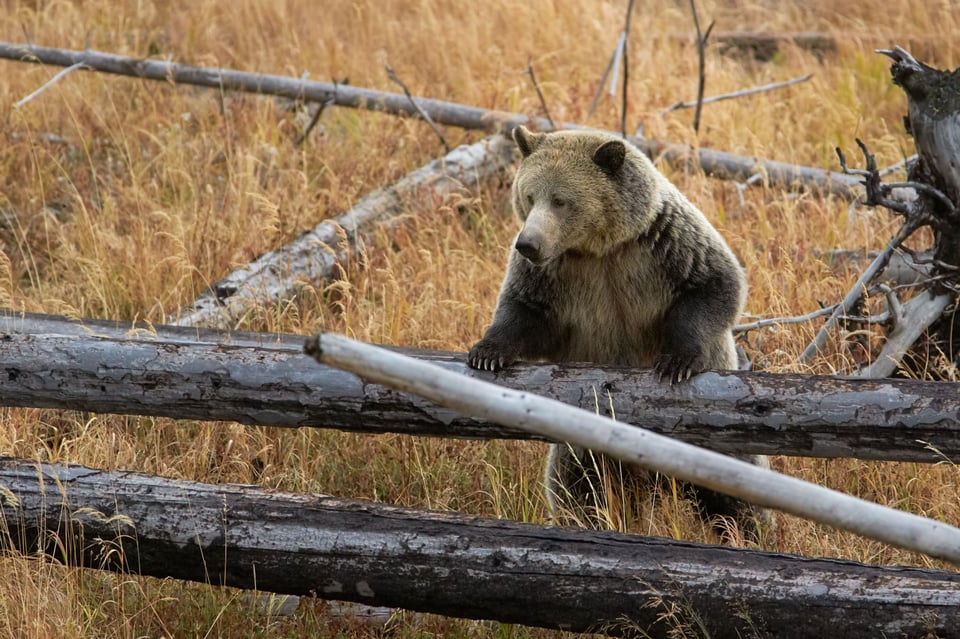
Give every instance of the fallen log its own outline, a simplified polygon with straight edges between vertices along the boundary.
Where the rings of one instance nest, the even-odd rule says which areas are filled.
[[[460,146],[440,160],[435,160],[411,173],[392,185],[369,194],[347,212],[321,223],[292,242],[259,257],[255,261],[239,268],[209,287],[201,296],[167,320],[182,326],[212,325],[228,328],[233,326],[252,305],[290,299],[305,282],[318,284],[334,277],[338,265],[344,262],[355,249],[357,240],[363,231],[372,232],[375,224],[402,214],[409,200],[423,190],[441,197],[465,189],[472,189],[513,163],[513,143],[501,136],[493,136],[471,145]]]
[[[297,495],[238,485],[212,485],[133,474],[0,458],[0,504],[4,525],[3,546],[25,554],[46,553],[68,564],[287,594],[357,602],[467,618],[486,619],[579,632],[636,633],[637,629],[664,639],[684,619],[698,618],[705,633],[718,639],[757,635],[793,638],[843,635],[849,638],[885,636],[960,636],[960,575],[951,572],[899,567],[886,567],[697,544],[650,537],[548,527],[311,495]]]
[[[418,110],[405,95],[345,85],[265,74],[199,67],[166,61],[134,58],[89,50],[82,51],[0,42],[0,58],[67,67],[79,64],[96,71],[153,80],[203,86],[219,90],[236,90],[355,108],[360,108],[418,117]],[[759,173],[765,176],[765,182],[771,186],[806,188],[852,200],[857,196],[858,179],[841,173],[725,153],[706,148],[694,149],[684,145],[673,145],[632,136],[629,140],[649,155],[662,157],[666,162],[683,167],[697,162],[708,175],[719,178],[744,180]],[[520,123],[539,130],[551,130],[550,122],[543,118],[531,118],[522,114],[496,111],[428,98],[415,97],[416,102],[436,123],[470,129],[507,134]],[[581,128],[576,124],[558,123],[558,128]]]
[[[791,45],[808,51],[820,60],[826,55],[836,54],[838,50],[837,37],[833,34],[814,32],[795,32],[779,33],[735,31],[733,32],[720,32],[711,34],[711,42],[716,43],[721,54],[740,52],[750,54],[754,59],[764,62],[772,60],[784,45]]]
[[[472,419],[413,396],[363,382],[353,375],[314,364],[302,351],[303,337],[235,333],[162,326],[136,330],[90,321],[87,326],[54,318],[8,315],[0,320],[0,405],[83,410],[98,413],[138,414],[283,427],[319,427],[366,433],[395,433],[462,438],[535,438],[530,434],[483,420]],[[496,374],[467,369],[463,354],[397,349],[468,376],[531,392],[608,416],[612,410],[619,420],[720,452],[935,462],[960,459],[960,398],[953,383],[906,380],[841,379],[823,376],[781,375],[727,371],[704,373],[677,387],[661,384],[649,370],[603,369],[588,365],[519,365]]]

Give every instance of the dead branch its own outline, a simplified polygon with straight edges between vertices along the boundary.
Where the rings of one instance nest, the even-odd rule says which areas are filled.
[[[608,77],[615,64],[620,54],[621,48],[622,34],[618,38],[616,46],[601,77],[587,114],[587,121],[594,115]]]
[[[414,98],[405,84],[399,77],[391,66],[388,63],[385,67],[388,77],[391,81],[400,86],[403,92],[421,118],[425,120],[439,139],[444,147],[447,154],[451,153],[451,146],[428,113],[422,108]]]
[[[768,327],[786,324],[792,324],[805,323],[826,315],[832,314],[836,309],[836,305],[816,310],[801,316],[796,316],[772,318],[763,318],[751,323],[735,325],[732,330],[736,334],[743,333]]]
[[[860,302],[867,290],[877,277],[886,267],[893,253],[917,228],[909,219],[900,228],[895,235],[861,275],[839,305],[833,306],[834,310],[827,322],[820,329],[814,339],[799,357],[798,362],[807,363],[820,352],[827,341],[829,335],[839,323],[843,316],[850,314],[851,310]]]
[[[335,104],[335,97],[319,105],[304,130],[294,143],[295,146],[301,146],[306,140],[318,122],[326,108]],[[334,87],[335,95],[338,86],[342,84],[345,85],[349,83],[349,78],[345,77],[342,81],[338,83],[334,80]]]
[[[0,58],[18,61],[67,66],[81,62],[88,68],[96,71],[159,81],[195,85],[221,90],[235,90],[322,103],[332,99],[337,106],[368,109],[394,114],[419,115],[405,95],[355,87],[263,74],[199,67],[164,61],[133,58],[88,50],[82,51],[12,44],[0,42]],[[743,180],[762,172],[768,185],[789,188],[804,188],[853,200],[856,196],[858,180],[841,173],[728,153],[707,148],[697,148],[634,137],[629,140],[650,156],[659,157],[676,166],[686,167],[693,157],[708,176],[720,179]],[[545,131],[550,123],[544,118],[531,118],[521,114],[501,112],[433,99],[417,97],[415,102],[438,123],[467,129],[509,132],[519,123]],[[560,129],[582,128],[570,123],[557,123]]]
[[[539,83],[537,80],[532,63],[532,57],[528,57],[528,66],[525,72],[530,77],[545,115],[550,125],[550,130],[556,130],[557,128],[556,123],[552,117]]]
[[[693,128],[695,132],[699,132],[699,128],[703,102],[705,87],[705,52],[707,41],[712,30],[716,23],[712,20],[706,31],[702,32],[698,13],[695,0],[690,0],[690,5],[696,30],[698,59],[698,83],[697,96],[693,124]]]
[[[627,121],[628,103],[629,69],[629,42],[631,19],[635,0],[628,0],[623,33],[623,42],[621,54],[623,69],[623,76],[621,106],[621,136],[627,139],[626,119]]]
[[[48,81],[31,93],[14,104],[14,108],[20,108],[54,85],[67,75],[76,70],[85,68],[85,64],[80,61],[58,72]]]
[[[726,100],[739,98],[775,90],[808,81],[812,78],[812,73],[807,75],[784,81],[767,84],[709,97],[704,98],[699,101],[678,101],[660,112],[661,117],[673,111],[686,108],[696,107],[698,103],[704,105]],[[889,169],[894,170],[898,167],[894,166]]]
[[[899,309],[900,319],[891,330],[881,351],[873,363],[861,370],[858,375],[865,378],[879,378],[888,377],[896,371],[904,357],[926,330],[943,315],[949,305],[955,301],[955,296],[951,293],[936,294],[926,291],[911,299]]]

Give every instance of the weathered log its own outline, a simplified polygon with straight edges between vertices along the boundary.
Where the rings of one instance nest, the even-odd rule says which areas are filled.
[[[402,214],[410,198],[423,191],[442,196],[464,189],[471,189],[513,163],[513,143],[502,136],[493,136],[471,145],[460,146],[440,160],[435,160],[411,173],[392,185],[369,194],[347,212],[321,223],[292,242],[261,256],[251,263],[239,268],[214,284],[192,303],[170,317],[170,321],[181,326],[210,325],[224,327],[232,327],[249,307],[258,303],[273,302],[292,297],[304,282],[318,284],[335,276],[337,265],[343,263],[355,249],[357,239],[363,232],[373,233],[374,224]]]
[[[630,633],[642,628],[651,637],[668,637],[672,627],[696,616],[710,637],[775,636],[779,638],[917,636],[930,632],[944,638],[960,636],[960,575],[951,572],[899,567],[884,567],[610,533],[548,527],[319,496],[286,494],[250,486],[204,484],[133,474],[0,458],[0,500],[5,528],[2,543],[24,553],[44,552],[70,564],[296,595],[306,595],[455,616],[578,631]]]
[[[405,95],[355,87],[266,74],[250,73],[226,69],[212,69],[165,61],[134,58],[89,50],[81,51],[0,42],[0,58],[61,66],[72,66],[81,62],[87,68],[102,72],[162,81],[203,86],[220,90],[233,90],[265,94],[354,108],[361,108],[417,117],[417,110]],[[766,176],[766,182],[773,186],[806,188],[850,199],[857,197],[857,179],[841,173],[725,153],[706,148],[695,149],[682,145],[672,145],[633,136],[630,141],[650,155],[663,157],[669,163],[684,167],[697,162],[708,175],[724,179],[745,179],[759,173]],[[496,111],[428,98],[415,97],[417,103],[436,123],[470,129],[508,133],[519,123],[544,131],[551,128],[547,119],[530,117],[520,114]],[[580,128],[575,124],[559,123],[559,128]]]
[[[729,456],[718,453],[522,390],[509,390],[488,381],[469,379],[430,363],[332,333],[322,333],[306,341],[304,350],[319,362],[357,374],[367,382],[383,384],[396,390],[415,394],[463,414],[500,423],[589,450],[672,477],[764,507],[768,507],[946,561],[960,567],[960,528],[932,519],[865,500]]]
[[[718,44],[721,53],[742,52],[748,53],[758,61],[770,61],[780,50],[781,46],[789,44],[808,51],[818,58],[823,58],[826,54],[835,55],[838,49],[836,36],[832,34],[812,32],[771,33],[759,32],[721,32],[711,34],[711,41]]]
[[[361,381],[355,376],[315,364],[301,352],[304,337],[239,333],[161,326],[129,331],[129,324],[89,321],[83,325],[50,317],[9,314],[0,319],[0,376],[0,405],[72,409],[106,413],[138,414],[288,427],[313,426],[368,433],[398,433],[465,438],[532,438],[529,434],[486,421],[470,419],[415,397]],[[960,461],[960,397],[951,383],[904,380],[872,380],[725,371],[705,373],[679,386],[662,385],[648,370],[604,369],[589,365],[519,365],[497,374],[467,369],[463,355],[400,349],[464,375],[535,393],[606,415],[613,409],[617,419],[720,452],[936,462],[948,458]]]

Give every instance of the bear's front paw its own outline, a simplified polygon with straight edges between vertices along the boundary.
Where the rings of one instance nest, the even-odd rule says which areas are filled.
[[[693,349],[674,353],[665,353],[659,357],[655,364],[654,369],[660,381],[667,379],[670,384],[675,384],[689,379],[692,375],[700,373],[706,368],[702,352]]]
[[[497,371],[502,369],[516,361],[518,354],[511,349],[507,349],[491,341],[484,339],[477,343],[469,352],[467,362],[470,367],[481,370],[493,371]]]

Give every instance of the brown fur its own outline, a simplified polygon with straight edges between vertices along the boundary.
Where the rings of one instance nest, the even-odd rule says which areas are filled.
[[[640,151],[614,136],[599,132],[575,131],[538,134],[519,126],[513,134],[523,157],[513,185],[513,207],[524,224],[511,251],[492,326],[470,352],[468,362],[472,367],[495,371],[519,359],[559,362],[586,361],[600,364],[653,367],[673,384],[706,369],[735,369],[737,361],[731,329],[741,312],[746,294],[745,276],[733,253],[706,217],[673,186]],[[563,445],[553,445],[547,467],[546,490],[555,513],[560,506],[585,507],[591,462],[583,462],[587,451]],[[736,514],[740,504],[710,492],[703,500],[710,514]]]

